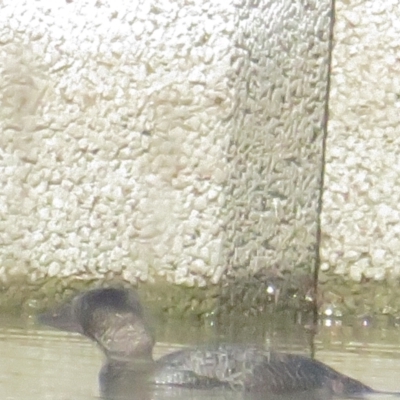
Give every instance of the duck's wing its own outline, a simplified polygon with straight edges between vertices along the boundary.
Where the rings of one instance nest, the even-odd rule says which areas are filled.
[[[271,360],[272,354],[257,347],[243,346],[218,345],[218,346],[199,347],[195,349],[186,349],[169,354],[157,360],[157,365],[156,382],[162,384],[187,386],[188,387],[198,387],[225,386],[237,390],[247,390],[252,389],[255,383],[259,380],[264,365],[268,365]]]
[[[299,355],[271,352],[257,347],[220,345],[220,346],[182,350],[162,357],[157,362],[156,383],[189,387],[208,387],[225,386],[235,390],[280,394],[324,389],[327,392],[337,395],[351,395],[361,393],[372,393],[372,389],[358,381],[339,373],[321,362]]]
[[[302,391],[317,389],[322,389],[336,396],[356,396],[375,392],[372,388],[352,378],[340,373],[332,368],[321,362],[304,356],[282,353],[271,353],[270,358],[265,360],[260,364],[256,368],[252,385],[255,390],[269,390],[274,393],[282,393]]]
[[[237,389],[245,387],[254,366],[263,361],[265,357],[255,348],[251,347],[221,346],[215,346],[199,347],[195,349],[186,349],[169,354],[158,359],[156,363],[157,367],[155,375],[156,384],[173,385],[197,388],[203,388],[220,387],[225,386],[233,389]]]

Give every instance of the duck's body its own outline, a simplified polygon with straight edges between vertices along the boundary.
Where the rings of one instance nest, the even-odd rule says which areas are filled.
[[[79,332],[96,341],[108,359],[100,372],[100,384],[103,397],[111,399],[121,398],[138,399],[164,398],[167,392],[175,396],[171,390],[217,390],[239,394],[240,398],[263,399],[280,398],[289,399],[299,399],[303,393],[305,399],[327,399],[333,396],[361,396],[375,392],[372,388],[340,373],[318,361],[299,355],[272,352],[255,346],[220,345],[186,349],[169,354],[154,362],[152,356],[152,350],[154,342],[143,319],[143,310],[134,291],[123,289],[96,289],[77,295],[71,302],[52,312],[44,314],[40,317],[41,322],[54,327]],[[161,388],[167,389],[162,397],[154,396]]]
[[[145,399],[145,396],[134,397],[141,390],[153,393],[163,388],[173,388],[173,394],[178,389],[186,389],[191,395],[194,391],[224,392],[223,399],[287,399],[304,397],[309,400],[325,400],[337,396],[343,398],[363,397],[363,395],[374,393],[372,388],[342,374],[322,363],[303,356],[265,351],[260,348],[254,347],[219,345],[221,346],[189,349],[174,352],[144,366],[143,362],[139,363],[109,360],[103,367],[100,376],[101,392],[106,399]],[[227,396],[227,392],[240,393],[240,397]]]

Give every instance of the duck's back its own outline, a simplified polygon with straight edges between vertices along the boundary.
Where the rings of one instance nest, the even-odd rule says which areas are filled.
[[[336,395],[348,395],[368,393],[374,392],[370,387],[340,373],[320,362],[304,356],[273,352],[256,347],[227,345],[183,350],[166,355],[158,360],[154,379],[157,384],[182,386],[197,388],[208,388],[222,386],[238,391],[281,394],[321,389]]]

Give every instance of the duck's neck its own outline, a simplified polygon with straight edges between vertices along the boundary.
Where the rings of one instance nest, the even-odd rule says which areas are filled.
[[[113,327],[112,329],[108,329],[101,334],[95,334],[94,338],[109,360],[128,362],[153,363],[152,352],[154,344],[154,340],[148,332],[144,324],[136,322],[135,324],[119,327]]]

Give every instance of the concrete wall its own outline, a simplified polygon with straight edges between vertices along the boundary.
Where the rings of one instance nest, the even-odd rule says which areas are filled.
[[[272,268],[272,274],[298,269],[309,274],[315,259],[318,203],[320,184],[324,111],[326,95],[330,13],[330,0],[136,1],[22,1],[2,0],[0,14],[1,102],[0,115],[0,278],[2,282],[74,277],[80,279],[121,277],[129,282],[150,281],[158,277],[177,284],[205,286],[207,282],[218,283],[223,274],[238,276]]]
[[[378,1],[347,1],[337,0],[331,80],[328,136],[326,150],[325,184],[323,199],[321,256],[322,260],[322,271],[329,276],[340,276],[359,282],[364,278],[368,280],[389,280],[400,275],[400,61],[400,0]]]

